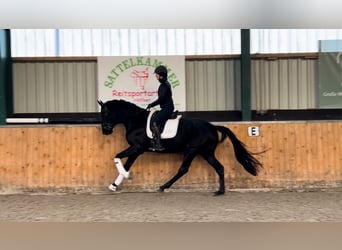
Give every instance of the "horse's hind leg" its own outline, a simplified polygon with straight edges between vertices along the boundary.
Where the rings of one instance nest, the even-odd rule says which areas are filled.
[[[176,175],[163,185],[159,187],[159,191],[162,192],[166,189],[170,188],[175,182],[185,174],[188,172],[190,165],[196,155],[196,153],[192,152],[186,154],[180,167]]]
[[[219,190],[214,193],[216,195],[221,195],[225,193],[225,185],[224,172],[224,168],[222,164],[218,161],[214,155],[214,153],[205,153],[200,155],[214,168],[219,177]]]

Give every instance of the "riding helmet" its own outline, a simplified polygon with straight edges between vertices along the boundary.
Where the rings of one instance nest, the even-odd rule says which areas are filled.
[[[163,77],[167,77],[167,68],[164,66],[161,65],[157,67],[156,68],[154,72],[154,73],[159,75]]]

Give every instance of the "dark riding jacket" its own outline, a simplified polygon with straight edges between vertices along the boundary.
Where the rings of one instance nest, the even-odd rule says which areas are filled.
[[[158,99],[150,104],[151,105],[148,106],[153,107],[159,104],[161,109],[153,118],[152,116],[151,124],[156,123],[158,127],[162,128],[167,120],[168,119],[169,119],[172,114],[174,110],[174,105],[172,97],[172,92],[170,83],[165,79],[160,79],[160,85],[158,89]]]
[[[166,80],[164,80],[163,82],[161,78],[160,83],[161,83],[158,89],[158,99],[150,104],[151,107],[153,107],[159,104],[161,109],[166,108],[174,110],[174,105],[172,97],[172,92],[170,83]]]

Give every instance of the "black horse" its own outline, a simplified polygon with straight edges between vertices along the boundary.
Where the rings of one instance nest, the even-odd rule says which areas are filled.
[[[184,159],[176,175],[163,185],[158,188],[162,193],[165,189],[169,188],[181,177],[188,172],[189,167],[195,156],[200,155],[214,168],[219,177],[219,190],[215,192],[215,195],[220,195],[225,193],[224,167],[217,159],[214,153],[219,143],[229,137],[233,145],[236,159],[244,168],[250,174],[256,176],[262,164],[246,149],[244,144],[238,139],[230,129],[222,126],[216,126],[206,121],[198,119],[191,119],[181,118],[179,124],[177,135],[171,139],[165,139],[162,141],[165,148],[161,153],[171,153],[184,152]],[[126,137],[129,147],[115,156],[115,158],[127,158],[123,167],[128,172],[137,157],[147,151],[149,151],[150,141],[146,133],[146,128],[149,111],[141,108],[129,102],[122,100],[112,100],[105,103],[98,101],[101,107],[102,131],[103,135],[108,135],[112,133],[113,129],[116,124],[124,124],[126,131]],[[218,131],[222,134],[220,141]]]

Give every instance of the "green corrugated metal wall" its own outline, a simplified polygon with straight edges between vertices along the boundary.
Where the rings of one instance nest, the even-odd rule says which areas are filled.
[[[42,63],[32,62],[13,64],[14,76],[14,104],[16,113],[55,112],[96,112],[97,84],[97,67],[96,62],[46,62]],[[282,109],[310,109],[316,107],[317,61],[316,59],[280,59],[276,60],[258,59],[253,59],[251,65],[251,105],[253,110]],[[241,90],[240,67],[240,59],[211,59],[207,60],[186,60],[186,89],[187,111],[241,110],[240,94]]]

